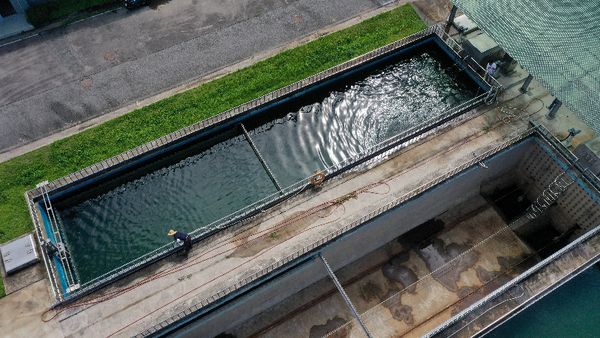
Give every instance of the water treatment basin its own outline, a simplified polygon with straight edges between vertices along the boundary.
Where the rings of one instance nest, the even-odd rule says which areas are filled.
[[[521,294],[518,284],[538,281],[529,288],[534,292],[564,277],[600,251],[594,245],[594,232],[584,227],[568,234],[570,243],[547,259],[533,255],[528,262],[540,261],[529,269],[526,264],[518,268],[525,271],[515,277],[516,268],[505,273],[514,279],[494,278],[488,283],[482,282],[520,262],[511,258],[525,252],[535,253],[524,238],[550,223],[560,234],[566,230],[559,226],[576,222],[598,224],[597,199],[582,178],[572,185],[538,221],[513,222],[507,228],[499,207],[487,200],[495,192],[514,186],[524,193],[515,195],[534,203],[547,186],[567,168],[578,176],[562,146],[543,128],[527,131],[532,126],[524,119],[508,123],[500,122],[497,104],[476,108],[461,119],[447,122],[416,140],[386,152],[313,188],[302,191],[275,206],[236,223],[204,239],[186,256],[172,255],[141,269],[93,294],[94,304],[58,309],[56,321],[63,333],[74,337],[95,336],[130,336],[147,337],[174,336],[243,337],[277,332],[285,336],[299,333],[318,336],[337,328],[358,336],[366,336],[331,279],[325,260],[369,330],[369,314],[388,321],[380,329],[402,330],[402,325],[420,326],[412,335],[424,334],[458,315],[455,329],[469,334],[473,318],[490,319],[473,310],[461,315],[472,307],[496,316],[498,312],[486,311],[491,307],[504,311],[508,299]],[[430,287],[452,303],[469,294],[464,286],[473,288],[471,301],[484,297],[467,307],[445,312],[425,322],[429,315],[407,300]],[[402,291],[403,283],[416,276],[418,282],[413,290],[400,293],[400,303],[389,304],[391,311],[375,305],[393,295],[390,290]],[[526,107],[531,98],[508,92],[502,107]],[[399,240],[416,244],[432,234],[439,237],[409,250],[409,260],[404,261]],[[430,272],[425,257],[438,276],[458,276],[455,292],[450,290],[455,277],[442,283],[432,276],[422,279]],[[465,257],[469,258],[464,271],[454,271],[452,258]],[[530,105],[526,115],[535,120],[545,120],[538,106]],[[289,320],[298,324],[296,313],[317,314],[301,317],[302,326],[284,324]],[[404,305],[412,308],[413,324],[406,324],[408,309]],[[439,312],[445,304],[433,302],[433,314]],[[528,294],[519,298],[519,302],[530,298]],[[494,290],[479,286],[500,286]],[[472,327],[482,327],[476,320]],[[494,284],[500,279],[504,285]]]
[[[444,33],[437,26],[319,74],[216,117],[213,121],[205,121],[62,179],[42,185],[29,193],[34,220],[47,239],[59,248],[49,264],[55,270],[58,299],[80,295],[165,256],[178,248],[166,233],[171,229],[188,233],[197,241],[239,220],[252,215],[310,186],[311,175],[321,172],[323,177],[330,178],[439,126],[482,103],[490,86],[462,59],[458,59],[457,45],[449,46],[440,38]]]

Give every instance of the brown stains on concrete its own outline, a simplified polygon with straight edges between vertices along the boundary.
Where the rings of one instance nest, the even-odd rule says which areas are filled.
[[[466,286],[461,288],[460,288],[457,294],[459,298],[463,298],[467,296],[473,292],[474,291],[473,288]]]
[[[296,212],[276,226],[271,229],[263,229],[255,228],[250,232],[245,232],[237,236],[232,242],[241,245],[231,253],[231,257],[238,257],[242,258],[253,257],[264,250],[280,243],[298,234],[312,226],[320,224],[319,222],[325,222],[322,217],[330,214],[335,211],[336,206],[332,205],[317,212]]]
[[[383,305],[388,308],[393,318],[398,321],[402,321],[408,325],[412,325],[414,323],[414,319],[412,313],[413,310],[411,306],[401,304],[401,300],[400,293],[396,294],[392,291],[389,291],[385,298],[390,298]]]
[[[472,289],[469,287],[464,287],[458,292],[458,296],[461,300],[457,304],[453,310],[451,315],[455,315],[467,308],[511,280],[512,279],[501,271],[487,271],[482,267],[478,267],[476,270],[477,277],[482,284],[479,288]]]
[[[452,3],[447,0],[417,0],[412,2],[413,6],[427,24],[430,25],[447,20],[449,14],[452,7]],[[457,12],[457,17],[459,14]]]
[[[477,261],[480,254],[475,250],[465,253],[469,247],[454,243],[444,246],[444,242],[437,238],[433,238],[428,243],[424,243],[420,248],[415,249],[420,258],[424,261],[429,271],[433,273],[433,277],[451,292],[457,292],[458,288],[457,283],[460,278],[460,274],[472,267]]]
[[[528,256],[527,253],[522,253],[520,256],[506,257],[501,256],[497,257],[498,264],[505,270],[511,269],[514,275],[517,275],[533,266],[539,262],[539,259],[536,257],[531,257],[527,260]]]
[[[311,326],[309,338],[320,338],[325,336],[339,328],[339,330],[327,337],[330,338],[344,338],[348,336],[348,328],[346,327],[340,328],[347,321],[339,317],[334,317],[333,319],[327,320],[326,324],[322,325],[316,325],[312,327]]]
[[[384,292],[382,288],[377,284],[372,281],[369,281],[365,284],[360,286],[359,291],[359,295],[364,301],[369,302],[375,299],[381,299],[381,298],[384,294]]]
[[[85,79],[81,80],[80,85],[85,88],[92,86],[93,82],[94,81],[90,78],[83,78]]]
[[[386,262],[382,268],[382,272],[385,277],[389,279],[397,282],[402,284],[404,288],[407,288],[408,292],[413,293],[415,292],[416,284],[418,278],[416,274],[411,269],[406,267],[401,264],[405,262],[410,258],[408,251],[407,253],[396,255]]]
[[[477,275],[480,281],[485,284],[486,283],[490,282],[493,278],[497,276],[498,273],[494,271],[495,272],[490,272],[481,267],[480,267],[476,269],[477,273]]]

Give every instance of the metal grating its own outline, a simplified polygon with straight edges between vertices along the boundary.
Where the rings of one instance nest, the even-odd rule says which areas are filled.
[[[571,110],[596,133],[600,134],[600,25],[597,20],[600,16],[600,2],[596,0],[528,0],[510,1],[488,0],[451,0],[454,4],[492,38],[512,57]]]

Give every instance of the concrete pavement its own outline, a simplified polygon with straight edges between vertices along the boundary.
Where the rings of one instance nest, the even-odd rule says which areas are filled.
[[[32,150],[28,149],[5,155],[9,151],[176,87],[187,84],[209,74],[264,52],[307,36],[321,29],[349,19],[377,8],[378,4],[368,0],[336,1],[304,0],[257,0],[237,2],[203,1],[189,0],[161,4],[155,7],[144,7],[134,11],[120,9],[64,27],[59,27],[0,47],[0,63],[11,67],[2,67],[0,74],[3,84],[0,89],[0,150],[5,159]],[[294,14],[302,15],[302,22],[293,21]],[[123,112],[131,111],[135,106]]]
[[[56,27],[19,40],[0,45],[0,63],[9,66],[0,68],[0,161],[4,161],[73,134],[231,71],[261,60],[287,49],[356,23],[409,1],[357,0],[342,1],[302,0],[250,0],[233,2],[185,0],[175,2],[156,0],[150,6],[131,11],[121,8],[63,27]],[[412,2],[428,24],[443,21],[450,6],[448,0],[417,0]]]

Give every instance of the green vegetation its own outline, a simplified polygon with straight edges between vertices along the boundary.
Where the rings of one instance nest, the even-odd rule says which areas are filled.
[[[108,5],[116,8],[121,4],[115,0],[56,0],[44,3],[31,5],[25,12],[28,22],[36,28],[70,14],[90,9],[98,8],[104,5],[110,4]]]
[[[356,193],[356,191],[352,191],[354,192],[349,193],[346,195],[341,197],[337,200],[336,201],[337,204],[342,204],[352,198],[354,199],[358,197]]]
[[[426,28],[411,6],[408,4],[343,30],[320,38],[307,44],[281,53],[273,57],[188,91],[160,101],[98,126],[0,164],[0,244],[33,230],[24,193],[43,180],[52,181],[207,118],[365,53]],[[0,296],[4,296],[4,290],[0,288]]]

